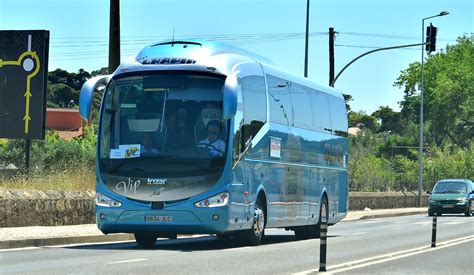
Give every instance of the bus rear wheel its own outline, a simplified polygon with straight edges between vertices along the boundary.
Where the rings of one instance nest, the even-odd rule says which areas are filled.
[[[150,248],[154,247],[155,244],[157,239],[156,235],[155,235],[151,233],[134,233],[134,236],[138,246],[145,248]]]

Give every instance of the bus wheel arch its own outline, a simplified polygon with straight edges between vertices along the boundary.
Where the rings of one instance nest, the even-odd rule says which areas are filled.
[[[323,192],[323,194],[320,201],[319,214],[318,221],[316,225],[315,224],[315,229],[312,237],[316,237],[316,238],[320,237],[320,232],[322,220],[322,215],[324,214],[326,218],[326,222],[328,225],[329,221],[329,204],[327,192]],[[325,209],[325,213],[323,213],[323,208]]]
[[[250,229],[244,230],[237,232],[237,238],[242,244],[254,246],[259,246],[264,236],[266,223],[267,219],[266,215],[266,198],[265,193],[261,190],[258,194],[254,203],[254,208],[253,206],[254,211],[252,219],[252,225]]]

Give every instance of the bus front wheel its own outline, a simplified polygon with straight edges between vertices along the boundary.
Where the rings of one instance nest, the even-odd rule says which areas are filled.
[[[265,220],[264,204],[263,199],[259,198],[255,204],[254,213],[254,218],[252,227],[250,230],[246,230],[239,232],[238,237],[244,244],[248,244],[254,246],[258,246],[261,242],[263,238],[264,234]]]
[[[157,238],[154,234],[150,233],[134,233],[134,236],[137,243],[140,247],[148,248],[152,248],[155,245]]]

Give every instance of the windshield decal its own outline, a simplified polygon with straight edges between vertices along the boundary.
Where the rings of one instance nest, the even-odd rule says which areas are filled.
[[[140,157],[141,153],[141,148],[140,144],[131,144],[127,145],[119,145],[119,149],[111,149],[110,152],[110,159],[119,159],[136,158]]]

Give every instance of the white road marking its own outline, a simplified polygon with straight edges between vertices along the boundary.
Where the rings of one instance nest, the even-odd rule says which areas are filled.
[[[401,230],[405,228],[403,227],[396,227],[392,228],[392,230]]]
[[[464,221],[460,221],[462,222],[456,221],[452,222],[444,223],[439,223],[441,224],[452,225],[463,224],[466,222]]]
[[[370,224],[380,222],[380,220],[367,220],[369,221],[365,221],[359,222],[362,224]]]
[[[432,224],[432,221],[423,221],[425,222],[420,222],[412,223],[415,225],[427,225]]]
[[[5,252],[16,251],[27,250],[42,249],[42,247],[21,247],[19,248],[14,248],[0,249],[0,252]]]
[[[412,249],[376,256],[354,261],[337,265],[332,266],[327,269],[328,274],[333,274],[363,267],[377,264],[411,256],[418,254],[429,252],[448,247],[460,244],[471,241],[474,241],[474,235],[471,236],[460,238],[438,243],[434,249],[430,246],[424,246]],[[318,272],[319,269],[313,269],[294,274],[308,274]]]
[[[352,234],[354,235],[364,235],[369,233],[367,232],[358,232],[356,233]]]
[[[135,262],[146,261],[149,259],[145,258],[140,258],[138,259],[123,260],[121,261],[107,262],[104,264],[117,264],[128,263]]]

